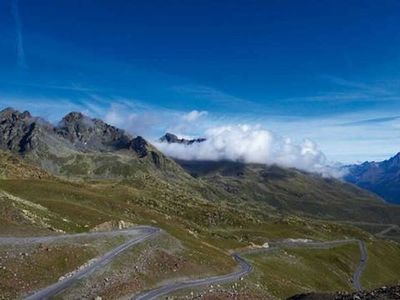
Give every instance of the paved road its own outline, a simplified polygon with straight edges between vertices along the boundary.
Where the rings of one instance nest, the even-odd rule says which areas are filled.
[[[246,254],[260,253],[264,252],[268,252],[275,249],[279,247],[300,248],[327,249],[335,247],[346,244],[357,243],[359,247],[360,251],[360,257],[359,262],[355,271],[353,274],[352,279],[353,288],[356,290],[362,290],[362,286],[360,281],[362,273],[366,267],[368,258],[367,249],[364,242],[360,240],[354,239],[347,239],[345,240],[339,240],[323,242],[297,242],[285,241],[273,243],[270,243],[270,248],[260,249],[255,249],[247,250]]]
[[[47,236],[29,237],[0,237],[0,245],[10,245],[8,244],[17,245],[43,243],[51,242],[60,240],[71,239],[75,239],[89,237],[95,238],[104,237],[112,237],[124,235],[125,236],[130,236],[140,234],[145,230],[154,227],[142,226],[135,226],[137,227],[127,229],[110,231],[93,232],[89,232],[74,234],[63,234]]]
[[[131,297],[131,299],[142,300],[152,300],[180,290],[203,286],[221,284],[239,280],[242,277],[250,273],[253,269],[252,265],[248,262],[238,253],[231,254],[239,265],[238,270],[232,273],[225,275],[203,278],[203,279],[179,281],[174,283],[167,283],[167,284],[141,294]],[[323,242],[308,242],[286,241],[271,243],[269,248],[257,248],[241,251],[241,254],[246,254],[267,253],[280,247],[301,248],[327,249],[346,244],[358,242],[361,254],[359,263],[355,272],[353,275],[353,285],[354,289],[359,290],[361,289],[360,277],[367,263],[367,251],[364,242],[356,239],[348,239],[346,240],[339,240]]]
[[[368,257],[367,250],[366,246],[364,242],[358,239],[358,243],[360,251],[360,260],[355,272],[354,271],[353,278],[353,285],[354,289],[358,290],[362,290],[362,286],[360,281],[362,273],[365,268],[367,264]]]
[[[48,299],[51,297],[56,295],[69,287],[73,284],[89,275],[95,270],[103,267],[112,261],[115,257],[129,248],[146,240],[161,232],[159,228],[147,226],[139,226],[131,229],[111,231],[109,232],[98,232],[77,234],[71,235],[72,234],[55,236],[20,238],[0,238],[0,244],[15,244],[38,243],[46,242],[64,239],[68,239],[80,237],[118,236],[122,235],[133,236],[133,237],[95,260],[90,265],[83,269],[78,271],[71,276],[65,279],[36,292],[26,298],[28,300],[35,300]]]
[[[385,229],[380,232],[375,234],[377,237],[384,238],[393,238],[391,237],[387,237],[386,234],[392,230],[395,230],[400,231],[400,229],[398,225],[394,224],[390,224],[388,225],[389,227]]]
[[[346,244],[357,242],[360,249],[360,261],[353,276],[353,285],[356,290],[362,289],[360,278],[363,271],[367,263],[367,250],[363,241],[351,239],[341,240],[322,242],[313,242],[283,241],[271,243],[269,248],[257,248],[245,250],[240,253],[233,253],[232,257],[238,264],[237,270],[229,274],[217,276],[208,277],[200,279],[186,280],[166,284],[162,286],[132,297],[131,299],[144,300],[149,300],[181,290],[202,286],[222,284],[239,280],[243,277],[250,273],[253,269],[252,265],[243,258],[240,254],[251,254],[268,252],[281,247],[327,249]],[[58,294],[80,280],[86,277],[96,270],[103,267],[109,263],[119,254],[125,251],[129,248],[150,238],[161,231],[159,228],[147,226],[141,226],[130,229],[113,231],[62,235],[39,237],[26,237],[18,238],[10,237],[0,238],[0,244],[15,244],[40,243],[65,239],[71,239],[81,237],[91,237],[112,236],[125,235],[133,237],[95,260],[92,264],[83,269],[78,271],[71,276],[65,279],[36,292],[26,298],[28,300],[32,300],[47,299]]]
[[[143,300],[147,300],[154,299],[161,296],[166,295],[179,290],[201,286],[213,285],[226,283],[234,281],[240,280],[240,278],[250,273],[253,269],[252,265],[242,258],[238,253],[234,253],[232,256],[238,264],[238,270],[232,273],[225,275],[218,276],[208,277],[202,279],[188,280],[172,283],[167,284],[158,288],[151,290],[138,296],[133,297],[132,299]]]

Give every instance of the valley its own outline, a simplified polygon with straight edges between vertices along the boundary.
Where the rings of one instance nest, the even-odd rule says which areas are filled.
[[[319,292],[353,291],[362,288],[370,289],[399,284],[400,244],[396,241],[400,208],[386,203],[373,194],[339,180],[288,168],[236,162],[184,162],[167,157],[143,138],[131,136],[105,123],[74,113],[65,117],[61,128],[39,122],[29,114],[8,109],[0,113],[1,144],[0,215],[0,296],[5,299],[24,298],[40,299],[52,296],[56,299],[92,299],[99,297],[106,299],[151,299],[168,295],[180,299],[200,297],[206,299],[233,297],[240,299],[283,299],[300,293]],[[12,284],[16,279],[19,283],[17,287]]]

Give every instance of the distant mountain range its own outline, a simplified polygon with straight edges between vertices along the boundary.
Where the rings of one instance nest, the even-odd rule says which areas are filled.
[[[347,174],[344,179],[349,182],[355,184],[360,187],[371,191],[380,196],[388,202],[400,204],[400,153],[399,153],[389,159],[381,162],[365,162],[361,164],[346,166]]]

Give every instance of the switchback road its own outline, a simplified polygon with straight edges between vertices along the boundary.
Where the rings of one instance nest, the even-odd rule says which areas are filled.
[[[254,248],[236,252],[231,255],[238,265],[235,271],[226,275],[212,276],[199,279],[183,280],[165,284],[151,290],[142,293],[138,295],[133,295],[129,297],[130,299],[145,300],[151,300],[181,290],[203,286],[223,284],[239,280],[243,277],[253,271],[253,266],[240,255],[246,254],[267,253],[275,249],[282,248],[300,248],[327,249],[350,243],[358,243],[360,251],[360,259],[357,267],[353,275],[353,286],[356,291],[362,289],[360,279],[363,271],[367,263],[368,256],[366,247],[363,241],[352,239],[345,240],[339,240],[322,242],[290,240],[270,243],[268,248]],[[0,244],[19,244],[40,243],[65,239],[71,239],[81,237],[89,237],[116,236],[125,235],[130,237],[127,241],[92,261],[92,263],[62,280],[34,293],[26,298],[28,300],[48,299],[56,295],[65,290],[78,281],[88,276],[94,271],[103,267],[109,263],[118,255],[134,245],[141,243],[157,234],[161,231],[159,228],[147,226],[140,226],[129,229],[112,231],[62,235],[39,237],[8,237],[0,238]]]
[[[161,229],[147,226],[141,226],[130,229],[112,231],[108,232],[99,232],[76,234],[61,235],[55,236],[20,238],[0,238],[0,244],[16,244],[39,243],[71,238],[84,237],[118,236],[122,235],[133,236],[122,244],[111,250],[102,256],[97,258],[89,265],[81,270],[79,270],[68,277],[36,292],[26,298],[28,300],[37,300],[48,299],[65,290],[78,281],[86,277],[96,270],[103,267],[109,263],[118,255],[134,245],[141,243],[159,233]]]
[[[271,243],[269,248],[258,248],[248,249],[239,253],[232,254],[233,258],[238,262],[238,269],[232,273],[224,275],[211,277],[206,277],[202,279],[188,280],[179,281],[172,283],[168,283],[159,287],[138,295],[130,297],[133,300],[152,300],[180,290],[203,286],[227,283],[239,280],[242,277],[250,273],[253,269],[252,265],[244,259],[241,255],[247,254],[266,253],[271,251],[280,247],[299,248],[328,249],[342,245],[357,242],[360,249],[360,258],[359,263],[353,275],[353,285],[354,289],[358,290],[362,289],[360,279],[362,273],[367,263],[367,251],[363,241],[352,239],[346,240],[339,240],[323,242],[310,242],[286,241]]]

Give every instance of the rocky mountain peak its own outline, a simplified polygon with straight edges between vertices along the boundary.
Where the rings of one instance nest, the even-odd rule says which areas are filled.
[[[130,147],[129,143],[132,138],[129,134],[127,134],[122,130],[108,124],[98,119],[93,119],[78,112],[71,112],[64,117],[56,129],[57,134],[67,139],[79,149],[104,151],[109,150],[116,150]]]
[[[90,118],[86,116],[79,112],[71,112],[64,116],[63,121],[66,122],[75,122],[85,118],[89,119]]]
[[[170,144],[175,143],[189,145],[193,144],[194,143],[200,143],[206,141],[206,139],[204,138],[191,139],[179,138],[175,134],[169,133],[167,133],[159,139],[161,141],[159,142],[170,143]]]
[[[93,119],[79,112],[72,112],[66,115],[57,126],[36,117],[32,117],[29,112],[20,112],[11,108],[0,111],[0,150],[8,150],[16,154],[23,155],[33,161],[37,161],[39,165],[45,169],[55,173],[72,172],[90,172],[85,169],[94,166],[105,168],[109,172],[119,172],[118,168],[113,165],[124,164],[128,161],[147,165],[151,168],[161,168],[169,160],[143,138],[139,136],[134,137],[122,130],[97,119]],[[72,164],[76,164],[76,169],[64,166],[65,160]],[[92,162],[86,166],[77,158]],[[113,156],[112,162],[108,159]]]
[[[160,138],[161,143],[162,142],[173,143],[177,143],[181,140],[174,134],[170,133],[166,133],[165,135]]]
[[[6,108],[0,112],[0,148],[22,153],[31,149],[36,146],[36,137],[41,132],[47,132],[52,130],[48,123],[38,118],[33,118],[28,111],[20,112],[12,108]]]
[[[27,111],[22,112],[22,113],[10,107],[8,107],[1,111],[0,112],[0,120],[8,119],[16,121],[19,120],[25,120],[30,119],[32,118],[31,114]]]

